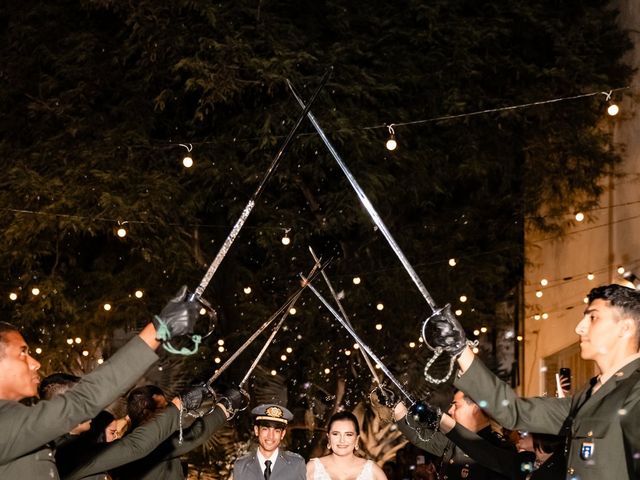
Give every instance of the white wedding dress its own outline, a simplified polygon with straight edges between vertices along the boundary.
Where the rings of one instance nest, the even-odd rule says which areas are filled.
[[[329,475],[325,469],[322,463],[318,458],[314,458],[314,476],[313,480],[334,480]],[[373,480],[373,461],[367,460],[358,476],[356,480]]]

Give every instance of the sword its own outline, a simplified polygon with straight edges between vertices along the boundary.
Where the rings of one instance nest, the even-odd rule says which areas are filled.
[[[424,374],[427,381],[438,384],[446,382],[452,373],[455,359],[451,359],[449,371],[445,378],[439,379],[435,378],[428,374],[428,370],[443,352],[442,348],[430,346],[425,334],[427,324],[434,318],[444,318],[451,317],[450,304],[442,308],[438,308],[418,275],[391,234],[373,205],[335,149],[320,126],[312,112],[308,108],[307,116],[325,145],[347,178],[362,204],[373,221],[385,238],[420,292],[426,301],[431,311],[430,316],[424,321],[422,330],[424,342],[434,353],[432,361],[427,363]],[[295,98],[303,109],[307,107],[291,83],[287,81],[288,86]]]
[[[312,284],[301,275],[302,280],[307,282],[308,287],[335,318],[348,332],[361,347],[380,367],[387,377],[397,388],[400,392],[408,401],[410,405],[408,410],[415,419],[425,424],[431,423],[434,421],[431,409],[425,402],[415,400],[413,396],[407,392],[403,385],[399,382],[391,372],[375,354],[367,344],[366,345],[351,326],[328,302]]]
[[[221,247],[198,286],[190,297],[191,301],[199,299],[202,295],[240,231],[255,205],[257,198],[262,192],[267,182],[277,167],[286,149],[299,128],[302,122],[309,111],[311,105],[325,85],[332,73],[333,67],[330,67],[324,74],[317,89],[313,94],[308,104],[304,109],[273,159],[268,169],[259,185],[247,203],[239,218]]]
[[[273,314],[244,342],[242,346],[235,351],[227,360],[210,378],[205,384],[209,388],[248,346],[280,315],[284,312],[289,310],[291,306],[295,303],[309,283],[303,282],[302,286],[288,298],[284,304]],[[328,260],[324,265],[316,264],[309,274],[309,278],[312,279],[317,275],[318,271],[322,271],[332,260]]]

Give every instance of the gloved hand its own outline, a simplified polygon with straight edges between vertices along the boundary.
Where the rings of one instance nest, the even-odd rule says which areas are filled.
[[[156,329],[156,338],[163,341],[167,341],[179,336],[192,334],[194,330],[194,326],[199,314],[199,307],[197,302],[187,300],[187,287],[183,285],[178,292],[175,297],[170,300],[163,309],[160,314],[154,317],[153,322]]]
[[[198,409],[206,399],[214,397],[214,391],[205,385],[199,385],[192,388],[179,396],[181,400],[183,409],[189,411],[194,411]]]
[[[418,401],[411,405],[408,411],[408,415],[417,423],[422,425],[432,430],[437,430],[439,425],[442,412],[439,407],[435,407],[424,401]]]
[[[371,397],[375,396],[375,400],[380,404],[386,407],[391,408],[396,405],[398,401],[394,392],[386,387],[382,384],[378,384],[375,388],[371,393]]]
[[[239,390],[234,388],[229,388],[222,395],[217,398],[217,403],[221,403],[225,408],[229,414],[229,418],[231,418],[239,411],[246,409],[249,403],[250,398],[248,393],[243,390]]]
[[[462,353],[467,344],[467,339],[463,328],[451,311],[451,307],[448,303],[445,307],[434,312],[424,323],[422,329],[422,333],[423,339],[427,345],[433,349],[440,348],[449,355],[456,357]]]

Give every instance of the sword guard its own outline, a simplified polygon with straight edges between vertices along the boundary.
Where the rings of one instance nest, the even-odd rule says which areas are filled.
[[[378,403],[389,408],[393,408],[398,402],[395,392],[388,388],[383,384],[381,383],[374,387],[370,393],[369,397],[373,404],[375,402],[373,399],[374,393]]]
[[[425,345],[433,352],[439,354],[444,352],[456,357],[463,351],[467,343],[466,336],[464,330],[458,321],[452,313],[450,303],[441,308],[434,310],[432,314],[423,322],[421,334]]]

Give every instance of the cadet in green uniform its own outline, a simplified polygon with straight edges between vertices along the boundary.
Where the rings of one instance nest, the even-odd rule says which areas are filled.
[[[568,439],[567,450],[567,478],[584,480],[619,479],[640,479],[640,355],[638,351],[640,344],[640,291],[614,284],[592,289],[588,295],[588,305],[584,312],[584,316],[575,329],[580,338],[581,357],[586,360],[594,360],[601,373],[572,398],[519,398],[508,385],[501,381],[476,358],[466,343],[463,329],[454,317],[436,320],[438,336],[428,339],[431,346],[440,347],[457,358],[461,373],[455,381],[456,387],[466,392],[506,428],[566,435]]]
[[[37,395],[39,363],[30,355],[28,346],[17,329],[11,324],[0,322],[0,432],[0,478],[7,480],[55,479],[59,478],[52,451],[46,444],[68,432],[75,426],[97,415],[99,411],[119,396],[139,378],[158,358],[154,351],[161,344],[156,338],[156,329],[153,323],[148,324],[139,334],[114,354],[111,359],[86,376],[69,392],[51,401],[43,401],[31,406],[21,405],[20,400]],[[174,298],[154,320],[173,337],[192,332],[199,308],[195,303],[186,301],[186,287]]]
[[[429,429],[415,422],[403,403],[396,405],[393,414],[399,428],[413,445],[441,458],[441,464],[439,472],[439,478],[453,480],[468,479],[472,480],[505,479],[512,478],[511,473],[517,470],[514,460],[516,456],[515,446],[509,443],[500,433],[493,430],[489,418],[476,403],[462,392],[457,391],[448,414],[443,414],[440,422],[442,426],[446,421],[449,428],[445,429],[440,427],[441,431]],[[487,445],[511,454],[505,458],[513,462],[509,465],[505,465],[500,471],[509,472],[504,476],[500,475],[486,465],[482,458],[470,456],[462,447],[466,440]]]
[[[236,460],[233,470],[233,480],[268,480],[272,477],[278,480],[306,480],[306,465],[304,459],[298,454],[280,449],[280,443],[285,438],[287,424],[293,417],[292,413],[286,408],[273,404],[265,404],[255,407],[251,412],[254,418],[254,433],[258,441],[258,449]]]
[[[180,432],[176,432],[160,444],[149,454],[141,459],[123,466],[114,471],[114,476],[120,480],[180,480],[185,478],[180,457],[205,443],[216,431],[224,425],[227,419],[232,417],[235,411],[241,408],[245,400],[237,390],[229,389],[222,395],[216,397],[216,406],[213,411],[197,419],[187,428]],[[159,391],[162,397],[165,396],[159,388],[152,389],[141,387],[131,392],[130,397],[136,397],[138,402],[143,401],[142,409],[144,412],[142,417],[132,418],[138,416],[130,412],[133,427],[138,424],[147,425],[156,412],[162,411],[166,404],[155,392]],[[106,467],[109,462],[118,461],[117,456],[111,454],[96,461],[96,465],[101,464]],[[69,480],[75,480],[82,477],[73,474]],[[198,408],[191,404],[190,409]]]

